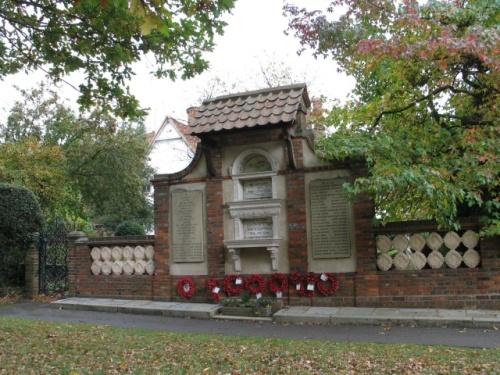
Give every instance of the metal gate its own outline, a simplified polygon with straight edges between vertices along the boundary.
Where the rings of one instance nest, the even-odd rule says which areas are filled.
[[[67,288],[67,276],[68,272],[67,263],[68,248],[67,237],[67,230],[63,221],[55,221],[47,227],[40,237],[39,242],[39,285],[40,293],[49,294],[59,292],[64,292]]]

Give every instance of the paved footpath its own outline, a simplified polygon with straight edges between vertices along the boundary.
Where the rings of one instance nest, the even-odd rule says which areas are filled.
[[[138,328],[183,333],[196,333],[256,337],[295,339],[310,339],[349,342],[398,343],[433,345],[446,345],[481,348],[500,348],[500,330],[490,329],[467,328],[463,329],[458,328],[420,327],[414,328],[410,327],[354,325],[303,325],[262,322],[189,319],[163,316],[118,313],[93,311],[63,310],[47,304],[28,302],[22,302],[17,304],[0,306],[0,316],[13,316],[23,318],[55,322],[88,323],[128,328]]]

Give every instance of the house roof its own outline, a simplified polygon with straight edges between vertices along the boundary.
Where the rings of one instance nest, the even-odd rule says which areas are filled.
[[[188,124],[190,135],[199,134],[224,130],[288,123],[296,119],[298,111],[306,112],[310,106],[310,102],[305,84],[296,84],[283,86],[222,96],[204,101],[200,107],[190,109],[191,113]]]
[[[171,124],[177,132],[182,139],[193,152],[196,150],[197,144],[200,140],[195,136],[189,135],[190,132],[187,124],[184,123],[169,116],[166,117],[159,129],[156,132],[148,133],[148,139],[151,147],[153,146],[159,136],[167,124]]]

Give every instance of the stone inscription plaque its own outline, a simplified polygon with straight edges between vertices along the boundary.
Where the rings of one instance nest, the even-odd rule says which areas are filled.
[[[245,240],[246,239],[270,238],[274,237],[273,236],[272,221],[268,220],[247,220],[243,222]]]
[[[176,190],[172,192],[172,207],[171,228],[173,261],[176,262],[201,262],[204,260],[203,253],[204,241],[203,210],[203,191],[194,191]]]
[[[350,207],[346,193],[342,190],[342,184],[348,180],[344,178],[332,178],[315,180],[310,182],[310,213],[312,248],[312,255],[314,259],[345,258],[351,256],[351,222]]]
[[[254,180],[248,180],[243,182],[243,191],[244,199],[247,200],[257,199],[272,198],[272,184],[271,179],[258,179]]]

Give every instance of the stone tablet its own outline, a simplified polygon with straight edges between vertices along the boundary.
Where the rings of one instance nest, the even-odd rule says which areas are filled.
[[[202,262],[204,259],[203,251],[204,243],[204,227],[203,192],[199,190],[195,191],[176,190],[172,192],[172,207],[171,228],[173,261],[176,262]]]
[[[246,200],[261,199],[268,198],[272,198],[272,183],[271,179],[267,178],[268,179],[263,179],[247,180],[243,182],[243,199]]]
[[[272,221],[268,220],[247,220],[243,222],[244,231],[244,235],[245,239],[271,238],[273,237]]]
[[[348,180],[344,178],[334,178],[330,179],[320,179],[312,181],[309,186],[311,235],[312,243],[312,258],[317,259],[340,258],[347,258],[351,256],[351,216],[350,207],[347,195],[342,188],[342,184]]]

